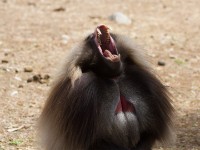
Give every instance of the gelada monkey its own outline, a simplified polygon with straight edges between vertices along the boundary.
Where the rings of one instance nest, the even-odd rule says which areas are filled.
[[[95,29],[94,33],[90,34],[79,46],[68,53],[65,63],[52,89],[40,118],[40,130],[42,139],[46,150],[151,150],[156,140],[165,141],[171,132],[173,108],[168,93],[165,87],[156,77],[148,66],[142,50],[135,45],[130,39],[120,35],[110,33],[108,27],[104,25],[100,25]]]

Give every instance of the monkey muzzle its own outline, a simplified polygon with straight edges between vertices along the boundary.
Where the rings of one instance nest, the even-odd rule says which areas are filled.
[[[117,62],[120,61],[120,54],[119,54],[115,45],[115,43],[109,32],[109,28],[108,27],[104,25],[99,25],[101,26],[98,26],[95,30],[94,34],[95,38],[94,37],[95,43],[100,53],[107,59],[113,62]]]

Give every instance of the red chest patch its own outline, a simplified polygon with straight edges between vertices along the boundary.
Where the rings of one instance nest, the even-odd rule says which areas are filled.
[[[123,97],[121,94],[120,99],[118,103],[116,108],[115,113],[126,112],[135,112],[135,109],[133,104],[126,100],[124,96]]]

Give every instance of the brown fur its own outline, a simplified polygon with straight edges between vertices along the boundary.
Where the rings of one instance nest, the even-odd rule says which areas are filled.
[[[137,46],[129,39],[123,36],[111,34],[116,43],[116,46],[121,56],[121,60],[123,68],[122,73],[115,79],[100,76],[91,70],[89,66],[96,63],[96,59],[98,59],[98,55],[96,55],[90,43],[90,36],[85,40],[76,48],[71,51],[67,56],[65,64],[53,86],[40,118],[40,133],[46,150],[97,150],[110,149],[108,150],[150,149],[156,140],[165,141],[168,134],[171,129],[172,124],[171,117],[172,119],[173,110],[167,90],[157,78],[152,73],[142,49]],[[124,117],[128,120],[127,125],[123,125],[123,120],[118,116],[114,116],[113,111],[117,104],[117,99],[120,93],[130,98],[130,102],[134,104],[136,111],[136,115],[132,115],[126,114]]]

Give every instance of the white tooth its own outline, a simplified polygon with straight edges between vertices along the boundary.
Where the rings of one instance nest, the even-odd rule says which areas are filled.
[[[112,31],[112,28],[110,27],[107,28],[111,31]]]
[[[100,30],[97,28],[96,31],[97,29],[97,33],[101,35],[102,34]]]

